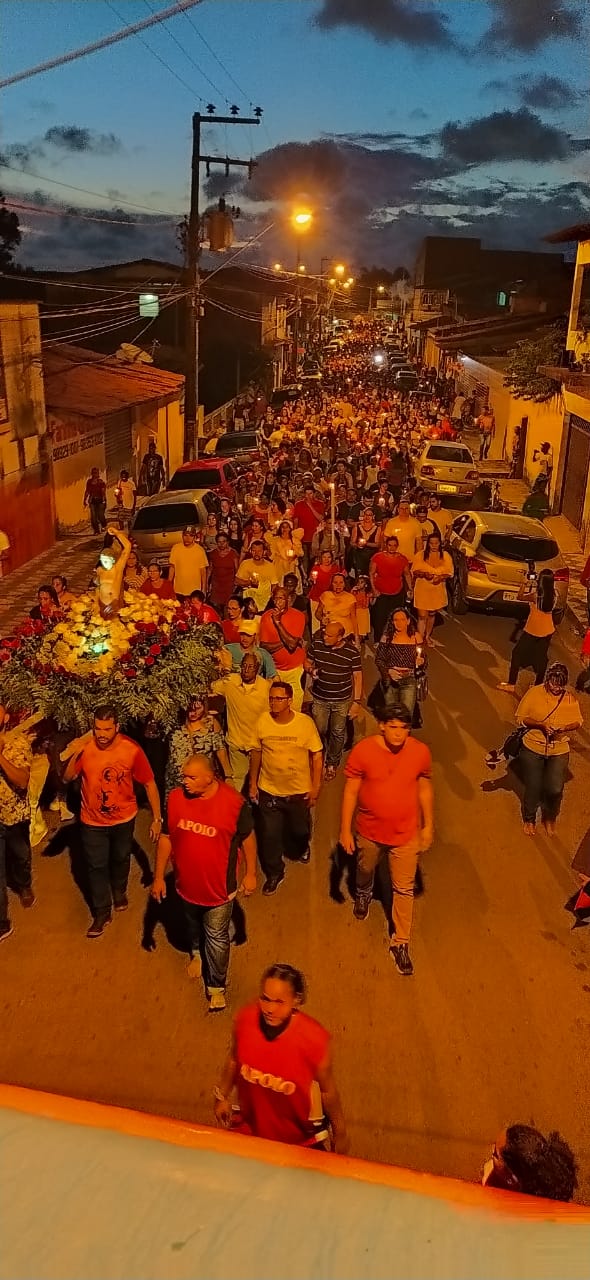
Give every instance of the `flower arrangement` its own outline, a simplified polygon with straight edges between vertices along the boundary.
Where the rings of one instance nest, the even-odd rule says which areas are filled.
[[[191,695],[208,687],[216,671],[213,654],[220,644],[220,629],[214,625],[201,625],[175,601],[165,601],[128,590],[117,616],[110,619],[100,616],[93,593],[76,598],[67,613],[46,621],[25,620],[0,645],[0,699],[17,712],[40,710],[62,729],[84,732],[90,725],[93,709],[102,702],[114,705],[123,724],[151,717],[167,732],[177,724],[179,710],[186,706]]]

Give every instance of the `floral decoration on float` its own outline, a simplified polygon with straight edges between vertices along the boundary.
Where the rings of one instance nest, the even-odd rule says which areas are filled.
[[[177,726],[179,713],[195,693],[206,690],[217,673],[214,655],[222,643],[220,629],[216,624],[202,624],[177,601],[164,600],[131,590],[125,592],[117,615],[109,619],[100,615],[94,591],[76,598],[67,612],[46,620],[26,619],[0,642],[0,700],[17,713],[37,711],[54,720],[60,729],[84,733],[90,725],[94,707],[107,703],[115,706],[122,724],[153,718],[166,732]]]

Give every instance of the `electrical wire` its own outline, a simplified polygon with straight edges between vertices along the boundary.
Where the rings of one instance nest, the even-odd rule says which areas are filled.
[[[218,94],[229,107],[231,102],[221,91],[218,86],[214,83],[186,50],[173,32],[165,25],[167,20],[159,15],[157,19],[162,26],[169,38],[172,39],[185,57],[197,71],[207,82],[217,95]],[[153,7],[148,0],[143,0],[145,5],[151,13],[156,13]]]
[[[165,10],[160,11],[158,15],[141,20],[111,35],[100,39],[73,51],[66,53],[0,80],[0,89],[81,58],[135,35],[158,22],[174,16],[203,2],[203,0],[178,0]]]
[[[173,218],[155,221],[151,220],[114,219],[97,215],[86,214],[74,211],[69,208],[56,209],[48,206],[39,206],[15,201],[9,197],[5,197],[5,205],[11,208],[38,214],[80,219],[81,220],[135,228],[139,226],[147,227],[164,226],[169,226],[174,222]]]
[[[269,224],[242,246],[223,263],[212,271],[206,277],[207,281],[211,279],[221,271],[225,269],[232,262],[244,252],[257,242],[275,226],[274,222]]]
[[[49,278],[36,274],[26,277],[30,282],[75,289],[80,289],[88,292],[126,294],[137,294],[139,285],[123,290],[118,286],[100,286],[85,282],[80,283],[65,281],[58,273]],[[18,277],[8,272],[0,272],[0,279],[14,280]],[[142,284],[149,284],[155,287],[162,287],[161,282],[153,281],[146,281]]]
[[[4,168],[16,173],[25,175],[38,182],[44,182],[98,198],[113,203],[112,197],[107,194],[80,187],[24,169],[6,162],[0,152],[0,168]],[[148,212],[160,214],[166,217],[175,218],[181,218],[181,214],[156,209],[123,199],[118,197],[117,205],[122,205]]]
[[[205,47],[234,86],[242,98],[253,108],[254,104],[246,93],[240,86],[228,69],[202,34],[188,13],[186,11],[183,16],[192,28]]]
[[[204,105],[204,100],[186,80],[181,76],[153,49],[139,32],[135,29],[132,33],[140,42],[168,71],[184,88],[186,88],[193,98],[197,98],[200,103]],[[111,0],[102,0],[121,22],[125,20],[111,2]],[[155,15],[151,20],[155,22],[161,22],[163,18],[159,15]]]

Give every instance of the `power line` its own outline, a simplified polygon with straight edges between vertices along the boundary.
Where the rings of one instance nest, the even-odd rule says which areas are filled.
[[[208,51],[237,90],[238,92],[250,106],[254,105],[246,92],[242,89],[228,69],[218,56],[215,51],[202,34],[192,19],[186,11],[184,17]]]
[[[178,0],[167,9],[162,11],[156,16],[151,16],[97,41],[49,60],[0,80],[0,89],[42,73],[86,56],[127,38],[153,25],[157,22],[183,12],[203,2],[203,0]]]
[[[144,221],[128,219],[116,219],[73,211],[67,208],[57,209],[46,206],[39,206],[15,201],[6,196],[5,203],[7,207],[36,213],[64,217],[68,217],[87,221],[117,225],[134,228],[138,227],[169,226],[174,222],[174,218],[154,221]]]
[[[231,105],[229,99],[225,97],[219,88],[207,75],[186,50],[173,32],[165,25],[166,21],[158,13],[157,18],[168,36],[172,39],[185,57],[197,71],[207,82],[217,95],[222,97],[228,106]],[[154,13],[156,12],[148,0],[144,0],[144,3],[150,12]]]
[[[21,273],[0,272],[0,279],[7,279],[12,281],[22,279],[35,283],[45,284],[62,288],[80,289],[87,292],[108,293],[114,293],[118,295],[135,294],[141,290],[141,286],[150,284],[161,287],[161,282],[144,281],[128,289],[122,289],[117,285],[101,286],[90,283],[65,281],[59,273],[55,274],[49,278],[35,273],[28,275]]]
[[[7,163],[0,153],[0,166],[16,173],[22,174],[40,182],[44,182],[108,201],[113,204],[113,199],[106,193],[98,192],[71,184],[23,169],[17,166]],[[172,218],[178,218],[182,215],[142,205],[122,198],[117,198],[116,203],[147,212],[156,213]]]
[[[197,98],[202,104],[204,100],[194,89],[191,85],[170,66],[161,55],[154,50],[137,30],[132,31],[129,28],[129,33],[135,36],[144,46],[167,70],[181,85],[186,88],[193,98]],[[123,17],[109,0],[104,0],[104,2],[111,10],[120,21],[124,21]],[[159,22],[163,20],[160,15],[153,15],[152,22]]]

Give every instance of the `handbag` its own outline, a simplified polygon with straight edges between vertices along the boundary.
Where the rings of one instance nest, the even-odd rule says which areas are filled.
[[[518,755],[522,747],[525,734],[529,731],[529,726],[523,726],[509,733],[501,749],[502,754],[508,759],[515,759]],[[558,707],[566,693],[565,689],[561,694],[555,707],[550,710],[540,723],[543,724]]]

